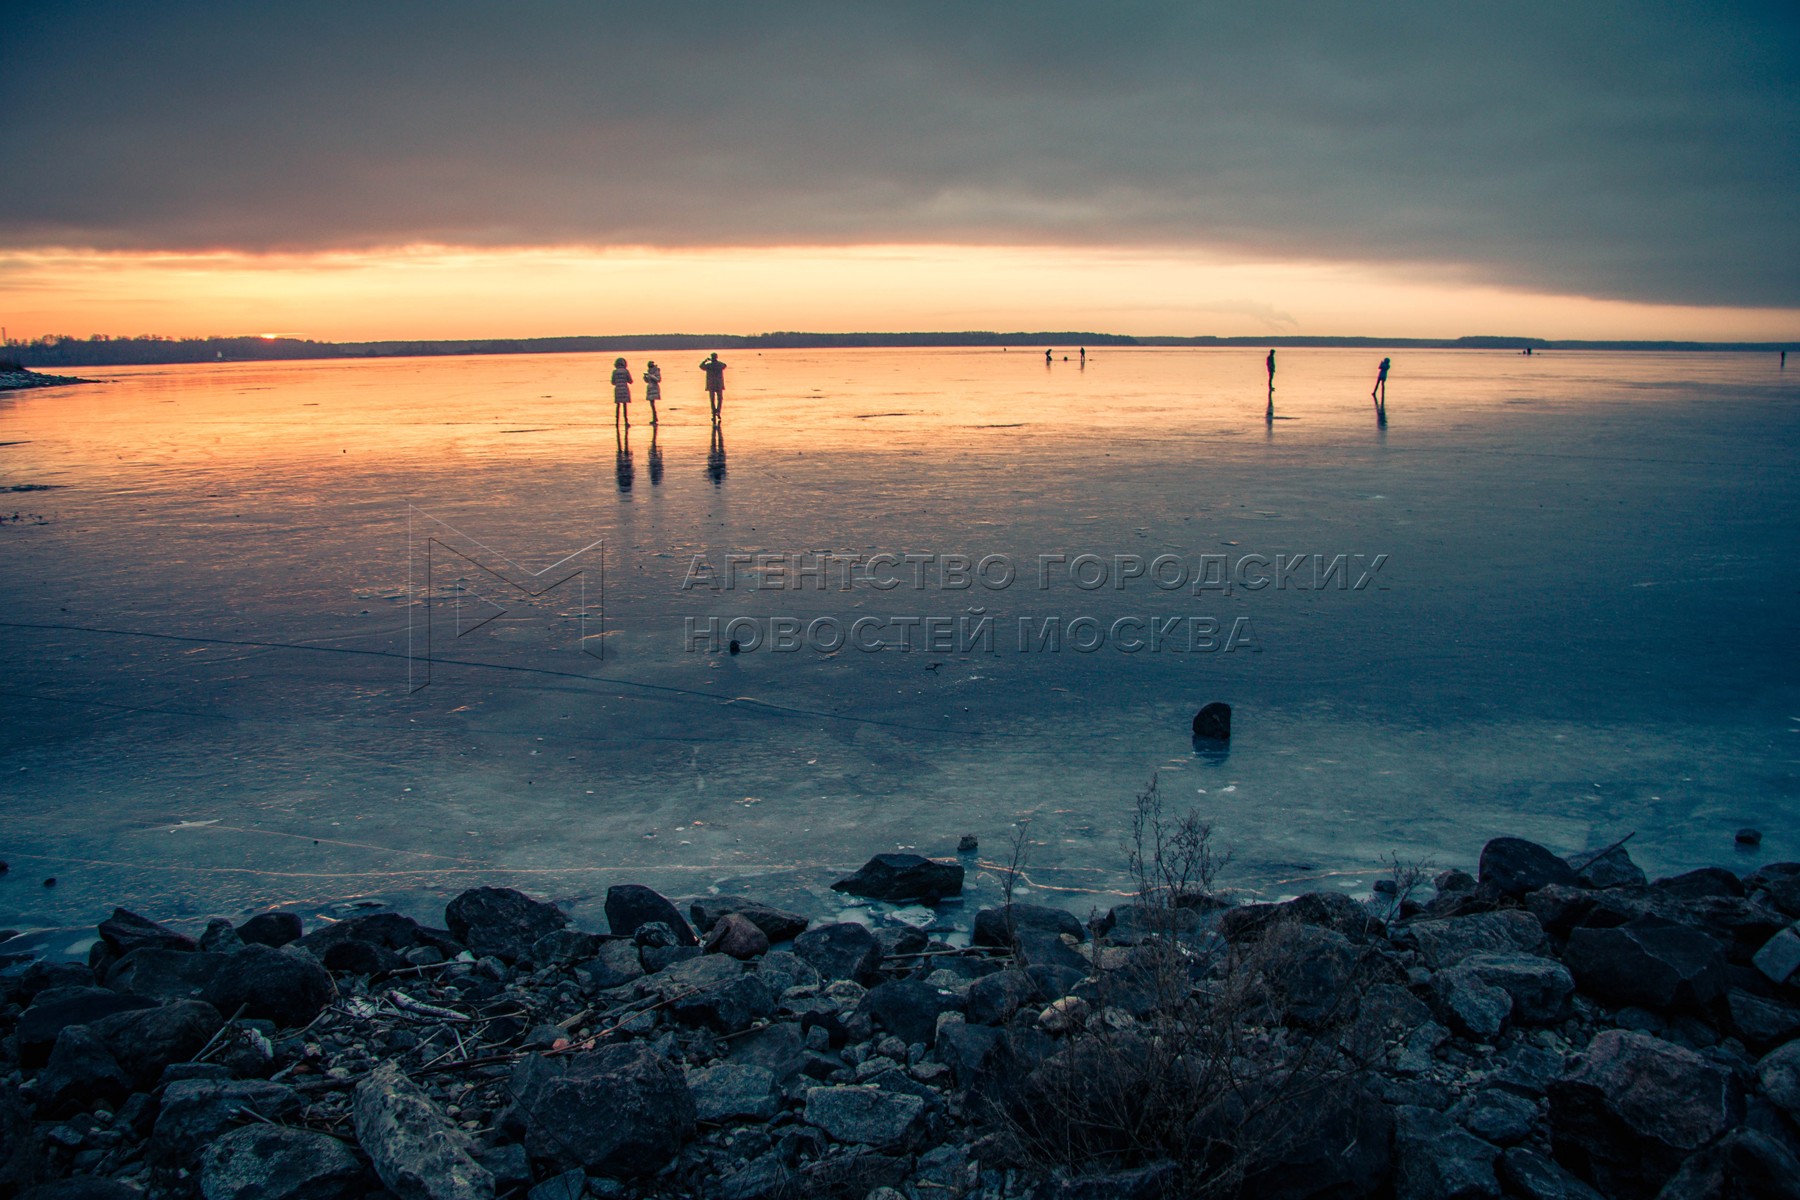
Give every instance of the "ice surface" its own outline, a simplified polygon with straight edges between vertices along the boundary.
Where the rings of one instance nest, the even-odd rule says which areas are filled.
[[[967,912],[997,896],[1011,823],[1030,815],[1029,895],[1085,911],[1126,888],[1121,849],[1133,796],[1155,774],[1170,806],[1199,805],[1235,854],[1226,882],[1265,895],[1371,883],[1387,856],[1469,866],[1484,838],[1510,832],[1574,852],[1637,831],[1631,849],[1649,871],[1800,857],[1795,803],[1800,374],[1779,375],[1773,355],[1397,352],[1384,430],[1371,417],[1374,352],[1282,350],[1273,423],[1264,423],[1262,351],[1092,349],[1085,370],[1028,350],[731,352],[722,447],[710,438],[696,355],[656,354],[670,380],[654,445],[641,401],[626,464],[612,430],[607,354],[85,370],[109,383],[0,399],[0,486],[54,485],[13,496],[0,536],[0,649],[9,718],[0,729],[0,926],[89,924],[117,901],[169,920],[374,898],[431,916],[443,897],[478,882],[512,884],[596,916],[607,885],[636,880],[678,895],[768,875],[833,911],[829,881],[885,849],[949,856],[963,832],[980,836]],[[693,558],[807,553],[1007,555],[1020,577],[1003,590],[899,587],[683,589]],[[1086,591],[1061,576],[1037,588],[1038,555],[1390,556],[1367,588],[1161,591],[1142,578]],[[707,653],[684,649],[684,620],[743,617],[996,618],[996,652]],[[1257,644],[1224,653],[1018,651],[1018,618],[1121,618],[1248,618]],[[1229,754],[1196,753],[1188,722],[1211,699],[1235,707]],[[1762,828],[1762,848],[1739,853],[1733,831]]]

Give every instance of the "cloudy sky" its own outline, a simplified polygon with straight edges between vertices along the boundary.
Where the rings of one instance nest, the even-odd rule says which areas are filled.
[[[0,318],[17,338],[50,332],[293,333],[335,338],[792,329],[1083,328],[1131,333],[1800,337],[1800,11],[1791,3],[1105,3],[737,3],[423,4],[42,4],[12,10],[0,54]]]

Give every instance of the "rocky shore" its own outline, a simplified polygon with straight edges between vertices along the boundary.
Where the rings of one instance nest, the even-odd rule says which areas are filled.
[[[906,923],[817,922],[741,896],[703,896],[678,905],[641,885],[609,889],[605,931],[577,930],[557,907],[506,888],[481,887],[454,898],[437,929],[385,911],[306,929],[296,914],[274,911],[188,935],[121,909],[101,925],[89,963],[17,963],[0,975],[0,1197],[273,1200],[651,1197],[1050,1200],[1238,1195],[1279,1200],[1800,1197],[1800,863],[1768,865],[1745,877],[1712,867],[1649,883],[1623,847],[1568,862],[1531,842],[1501,837],[1483,848],[1476,871],[1397,875],[1369,901],[1320,892],[1277,904],[1227,905],[1158,858],[1139,899],[1087,924],[1063,911],[1016,903],[978,912],[963,946]],[[962,867],[911,855],[882,855],[836,887],[851,895],[929,907],[961,893]]]
[[[90,383],[95,381],[82,378],[46,374],[26,369],[16,362],[8,360],[0,360],[0,392],[45,387]]]

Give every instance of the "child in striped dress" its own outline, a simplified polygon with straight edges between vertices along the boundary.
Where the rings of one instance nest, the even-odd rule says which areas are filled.
[[[628,406],[631,401],[630,386],[634,381],[624,358],[616,358],[611,378],[611,382],[614,388],[615,410],[615,425],[622,423],[629,429]]]

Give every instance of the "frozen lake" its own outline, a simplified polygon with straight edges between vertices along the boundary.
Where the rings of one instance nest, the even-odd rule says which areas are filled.
[[[1235,856],[1225,882],[1270,897],[1320,886],[1366,891],[1387,858],[1469,867],[1486,837],[1512,832],[1573,852],[1624,837],[1648,871],[1798,858],[1800,372],[1778,373],[1773,355],[1398,351],[1384,430],[1367,400],[1379,350],[1280,350],[1275,422],[1265,422],[1262,350],[1110,350],[1045,366],[1041,350],[732,351],[722,440],[712,440],[694,352],[660,354],[667,398],[654,442],[640,395],[627,458],[613,432],[604,355],[213,365],[83,371],[107,383],[0,398],[0,484],[12,489],[0,535],[0,657],[10,718],[0,728],[0,926],[90,924],[118,901],[165,920],[373,897],[420,913],[475,882],[515,885],[592,915],[610,883],[641,881],[680,896],[748,875],[817,884],[885,849],[948,855],[971,832],[973,900],[989,899],[1012,822],[1030,816],[1029,894],[1083,911],[1124,887],[1122,844],[1134,795],[1155,774],[1170,805],[1197,804]],[[1211,699],[1235,706],[1229,754],[1197,755],[1188,722]],[[1765,832],[1760,852],[1733,848],[1743,825]],[[800,647],[774,650],[766,638],[794,627]]]

